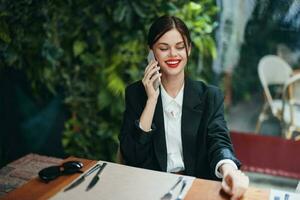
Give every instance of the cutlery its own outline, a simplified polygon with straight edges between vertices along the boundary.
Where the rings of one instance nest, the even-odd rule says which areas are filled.
[[[84,181],[86,177],[93,173],[95,171],[101,166],[100,164],[96,164],[93,168],[91,168],[88,172],[83,175],[69,186],[68,187],[64,189],[64,193],[65,192],[69,190],[72,189],[80,184]]]
[[[103,163],[96,174],[95,175],[89,184],[86,189],[86,191],[88,191],[95,186],[97,182],[98,182],[100,178],[99,176],[100,174],[107,164],[108,163]]]
[[[182,181],[183,177],[181,176],[180,176],[177,181],[170,189],[166,194],[165,192],[165,194],[162,198],[161,196],[161,200],[170,200],[172,198],[173,192],[177,185]]]
[[[186,180],[184,180],[179,194],[177,198],[175,199],[178,200],[182,200],[183,198],[183,191],[186,185]]]

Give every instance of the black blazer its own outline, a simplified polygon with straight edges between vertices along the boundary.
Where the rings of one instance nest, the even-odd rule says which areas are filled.
[[[214,172],[216,164],[223,159],[232,159],[240,168],[240,163],[234,155],[228,129],[224,118],[223,93],[216,87],[207,85],[200,81],[196,81],[186,78],[185,82],[182,111],[182,116],[181,133],[183,149],[183,157],[185,168],[185,174],[188,175],[208,179],[217,179]],[[145,133],[139,126],[139,119],[144,109],[147,100],[147,96],[142,82],[138,81],[128,86],[125,93],[125,102],[126,104],[121,131],[119,136],[121,153],[126,164],[132,166],[161,171],[166,171],[167,167],[167,153],[165,137],[164,121],[161,95],[159,95],[154,115],[151,132]]]

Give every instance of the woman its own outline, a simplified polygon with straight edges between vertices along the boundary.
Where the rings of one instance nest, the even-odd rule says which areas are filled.
[[[148,38],[148,45],[155,55],[156,60],[152,60],[146,68],[143,79],[127,87],[125,98],[126,106],[120,137],[120,143],[121,153],[126,164],[137,167],[183,174],[208,179],[222,179],[222,187],[225,192],[232,195],[232,200],[241,197],[247,189],[249,182],[248,177],[238,170],[240,162],[235,158],[224,117],[223,106],[223,95],[219,89],[199,81],[192,80],[186,76],[184,70],[191,52],[191,40],[189,32],[185,24],[178,18],[170,16],[162,16],[155,21],[150,28]],[[154,88],[154,81],[162,81],[158,90]]]

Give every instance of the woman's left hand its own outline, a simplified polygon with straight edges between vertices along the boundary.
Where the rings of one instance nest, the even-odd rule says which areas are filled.
[[[243,196],[247,189],[249,185],[249,179],[242,171],[235,169],[230,166],[223,166],[225,167],[223,171],[222,189],[228,194],[231,196],[231,200],[234,200],[239,199]]]

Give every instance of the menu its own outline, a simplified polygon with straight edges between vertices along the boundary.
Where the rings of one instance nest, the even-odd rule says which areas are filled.
[[[291,192],[288,192],[279,190],[271,189],[270,196],[269,200],[300,200],[300,194],[295,193]]]

